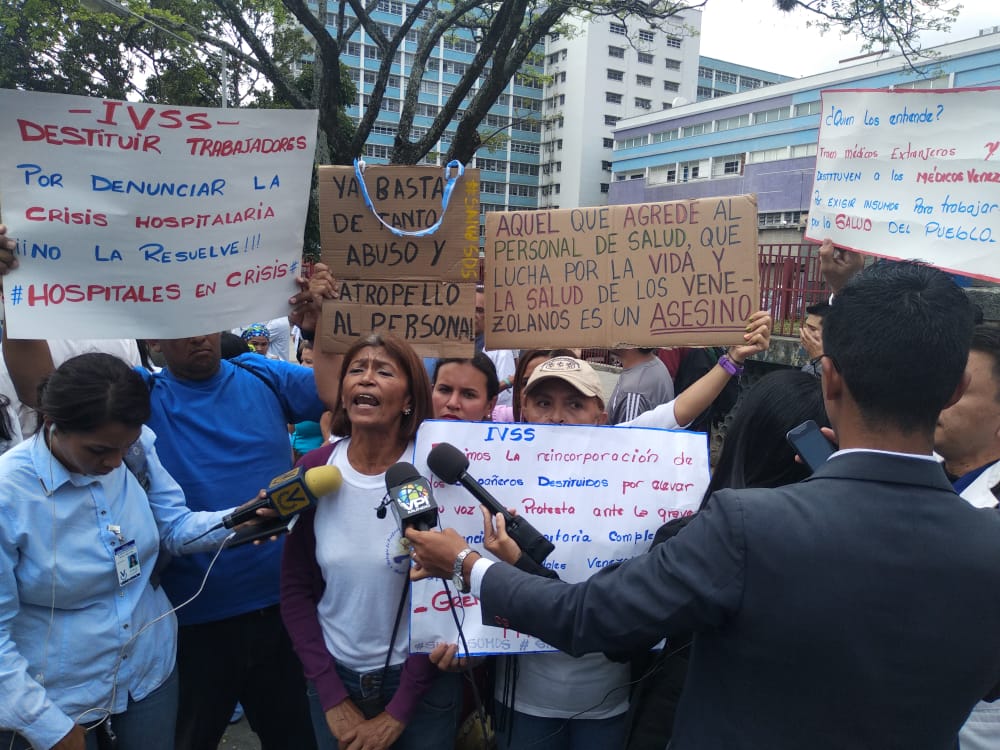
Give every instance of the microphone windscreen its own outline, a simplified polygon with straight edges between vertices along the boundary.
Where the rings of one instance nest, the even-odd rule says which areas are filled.
[[[457,484],[461,476],[469,467],[469,461],[466,455],[454,446],[443,441],[434,446],[427,457],[427,463],[432,472],[447,484]]]
[[[420,474],[412,464],[405,462],[398,462],[388,468],[385,474],[385,481],[387,489],[391,489],[398,486],[413,480],[421,478]]]
[[[340,470],[335,466],[326,465],[308,469],[304,474],[303,480],[307,488],[316,498],[337,491],[341,485],[342,481],[342,476]]]

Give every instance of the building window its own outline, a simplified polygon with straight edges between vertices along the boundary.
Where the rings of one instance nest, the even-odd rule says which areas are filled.
[[[388,145],[374,144],[365,144],[364,149],[364,154],[366,157],[375,158],[388,159],[392,150]]]
[[[676,182],[676,176],[677,172],[675,164],[670,164],[651,167],[648,172],[647,181],[648,184],[660,184]]]
[[[685,182],[699,178],[700,174],[700,162],[694,161],[681,164],[680,167],[680,181]]]
[[[607,69],[607,79],[617,81],[622,81],[624,77],[624,72],[619,70],[611,69]]]
[[[609,57],[623,59],[625,55],[625,48],[616,46],[609,46],[608,51]]]
[[[790,117],[790,112],[789,107],[782,107],[754,113],[753,118],[754,124],[760,124],[779,121]]]
[[[640,75],[636,75],[636,82],[637,86],[644,87],[650,87],[652,82],[652,78],[647,76]]]
[[[655,37],[654,31],[646,29],[641,29],[638,33],[639,40],[642,42],[651,43],[654,41]]]
[[[612,115],[605,115],[604,120],[605,125],[615,126],[620,119],[620,117]]]
[[[698,86],[696,95],[698,100],[710,99],[713,98],[713,89],[709,87],[702,86]]]
[[[635,97],[634,103],[637,108],[649,110],[652,104],[651,100],[643,98]]]
[[[810,144],[795,145],[791,147],[791,158],[798,158],[817,155],[817,143],[808,143]]]
[[[625,25],[620,23],[610,22],[610,31],[612,34],[625,36],[627,33],[627,29]]]
[[[712,177],[734,176],[742,173],[743,157],[742,153],[736,155],[717,157],[713,158],[712,167]]]
[[[637,57],[639,63],[644,64],[652,64],[654,60],[653,54],[645,52],[638,52]]]
[[[673,81],[665,80],[664,83],[664,90],[666,91],[675,92],[679,91],[679,84]]]
[[[681,66],[681,61],[670,58],[665,58],[665,65],[666,69],[671,70],[679,70]]]
[[[750,152],[747,156],[747,163],[760,163],[784,159],[788,157],[788,149],[785,147],[779,147],[775,148]],[[810,144],[814,147],[817,144]]]
[[[735,73],[723,71],[716,71],[716,82],[734,85],[737,83],[737,77]]]
[[[538,177],[539,172],[539,166],[535,164],[527,164],[515,162],[510,162],[510,174],[515,175],[526,175]],[[502,164],[506,164],[506,162],[499,162]]]
[[[395,136],[397,132],[396,126],[384,124],[377,122],[372,126],[372,133],[389,136]]]
[[[651,134],[651,143],[658,143],[676,140],[678,136],[677,128],[668,130],[655,132]]]
[[[647,137],[646,135],[629,138],[619,142],[621,149],[627,149],[634,148],[646,145],[647,141]]]
[[[600,192],[603,193],[608,193],[609,191],[609,183],[600,183]]]
[[[603,148],[613,148],[614,146],[614,142],[612,138],[603,138]]]
[[[681,37],[670,35],[666,35],[666,46],[671,48],[675,48],[680,49],[682,40]]]
[[[794,106],[794,116],[797,117],[805,116],[815,114],[819,114],[821,111],[821,101],[818,100],[800,104]]]
[[[756,78],[742,77],[740,79],[740,86],[741,90],[750,90],[758,88],[764,85],[764,82]]]
[[[682,137],[691,137],[703,134],[711,131],[711,123],[700,123],[692,125],[686,126],[682,128]]]
[[[724,131],[739,128],[750,126],[750,114],[741,115],[722,119],[716,121],[715,128],[716,132]]]
[[[618,93],[612,92],[606,92],[606,102],[614,104],[621,104],[622,100],[622,95]]]
[[[601,165],[603,171],[611,171],[612,167],[612,162],[607,160],[602,160]]]
[[[536,143],[512,140],[510,144],[511,146],[511,152],[515,153],[538,154],[540,150],[540,145]]]
[[[394,0],[380,0],[377,4],[376,11],[398,15],[402,15],[402,2],[398,2]]]
[[[703,66],[699,66],[697,74],[699,78],[710,80],[714,79],[714,69]]]

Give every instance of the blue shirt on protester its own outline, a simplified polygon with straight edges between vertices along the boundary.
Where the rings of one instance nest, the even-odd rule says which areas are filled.
[[[201,381],[177,379],[166,369],[154,375],[140,370],[150,386],[152,413],[149,424],[158,436],[158,448],[163,464],[179,483],[192,510],[219,510],[249,501],[274,478],[293,467],[286,424],[319,419],[325,407],[318,398],[312,369],[250,353],[235,358],[243,368],[223,359],[216,375]],[[200,596],[177,613],[181,625],[212,622],[274,605],[279,601],[279,570],[283,541],[254,546],[249,544],[222,552],[213,569]],[[172,602],[183,602],[198,590],[212,556],[207,553],[174,558],[162,574],[162,582]]]

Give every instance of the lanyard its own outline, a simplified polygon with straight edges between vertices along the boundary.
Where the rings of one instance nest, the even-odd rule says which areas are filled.
[[[442,210],[436,222],[429,227],[419,230],[407,231],[396,228],[384,221],[375,208],[368,192],[363,176],[366,163],[360,159],[355,159],[354,164],[355,175],[365,204],[379,222],[387,229],[396,236],[405,237],[424,237],[435,233],[442,223],[456,183],[464,174],[464,166],[457,160],[450,161],[444,168],[446,183],[442,198]],[[451,169],[456,169],[456,174],[452,174]]]

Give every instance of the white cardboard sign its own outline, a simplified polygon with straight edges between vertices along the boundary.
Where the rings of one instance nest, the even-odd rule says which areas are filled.
[[[435,444],[448,441],[470,458],[469,474],[506,507],[514,508],[556,546],[543,563],[567,582],[581,582],[603,568],[646,551],[659,525],[695,512],[709,481],[708,441],[703,433],[643,428],[457,422],[432,420],[424,423],[417,434],[413,464],[430,479],[439,509],[440,526],[455,528],[477,551],[484,552],[482,519],[478,502],[463,487],[443,484],[427,467],[426,456]],[[412,586],[410,626],[410,651],[429,652],[438,644],[460,642],[448,604],[449,596],[440,580],[424,580]],[[478,598],[451,591],[467,643],[472,654],[494,654],[551,651],[551,647],[530,635],[482,625]]]
[[[0,89],[0,203],[9,236],[17,239],[19,266],[4,281],[7,320],[12,337],[55,338],[183,337],[231,328],[285,314],[300,261],[314,154],[317,115],[315,111],[195,108],[167,106]]]

